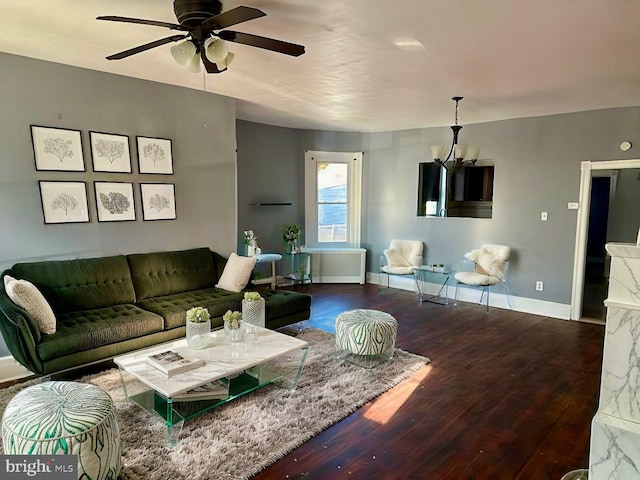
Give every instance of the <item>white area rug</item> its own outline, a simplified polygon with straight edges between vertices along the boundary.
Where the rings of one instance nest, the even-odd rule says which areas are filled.
[[[153,480],[178,479],[203,480],[246,479],[257,473],[322,431],[397,384],[428,363],[429,359],[397,349],[391,362],[377,369],[369,370],[335,360],[332,356],[334,349],[334,336],[321,330],[308,329],[304,332],[288,332],[310,342],[310,348],[297,390],[292,392],[273,386],[268,386],[186,422],[182,430],[178,445],[173,449],[168,446],[166,426],[163,421],[133,404],[125,402],[119,374],[115,369],[82,378],[78,381],[95,384],[110,394],[116,402],[117,415],[123,448],[123,467],[118,479]],[[0,390],[0,415],[4,410],[7,402],[27,383]]]

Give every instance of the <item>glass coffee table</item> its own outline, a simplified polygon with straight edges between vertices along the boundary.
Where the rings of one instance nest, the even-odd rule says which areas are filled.
[[[308,342],[271,330],[258,327],[257,339],[253,341],[232,342],[226,338],[223,330],[211,331],[209,346],[202,350],[189,349],[184,338],[118,356],[113,359],[119,369],[124,392],[127,399],[161,418],[166,423],[169,445],[176,446],[180,431],[175,431],[174,426],[182,426],[185,421],[241,396],[270,384],[275,383],[292,390],[296,389],[304,364],[308,349]],[[146,362],[148,356],[168,350],[181,352],[206,361],[203,366],[167,378]],[[218,380],[229,389],[228,397],[208,400],[181,400],[173,399],[194,388]],[[267,368],[273,360],[291,355],[299,357],[298,363],[292,359],[288,368],[277,370]]]
[[[426,301],[439,304],[448,305],[449,303],[448,291],[450,279],[455,275],[456,271],[445,268],[442,270],[434,270],[426,265],[414,268],[414,276],[419,303]],[[434,294],[428,294],[426,291],[428,283],[435,283],[440,286],[438,292]]]

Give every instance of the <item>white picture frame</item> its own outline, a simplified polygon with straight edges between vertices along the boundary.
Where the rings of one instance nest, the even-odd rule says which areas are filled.
[[[88,208],[86,182],[50,181],[39,181],[39,185],[44,219],[44,224],[85,223],[90,222]]]
[[[136,221],[134,194],[133,191],[133,183],[127,182],[109,182],[95,181],[94,186],[98,222]]]
[[[144,174],[162,174],[169,175],[173,174],[172,143],[169,139],[138,136],[136,137],[139,173]]]
[[[85,172],[85,167],[80,130],[55,128],[35,125],[31,125],[31,132],[35,163],[35,167],[37,171],[70,171]]]
[[[107,172],[132,173],[130,150],[129,137],[125,135],[114,134],[94,131],[89,131],[93,169],[94,172]]]
[[[143,217],[143,221],[166,220],[172,220],[176,219],[175,185],[166,183],[140,183]]]

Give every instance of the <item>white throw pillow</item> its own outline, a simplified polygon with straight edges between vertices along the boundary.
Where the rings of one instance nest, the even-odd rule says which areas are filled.
[[[411,267],[411,264],[402,255],[399,251],[395,249],[390,248],[383,251],[389,266]]]
[[[239,256],[235,253],[231,253],[219,280],[215,287],[230,291],[239,292],[247,285],[249,281],[256,262],[256,257],[245,257]]]
[[[32,283],[25,280],[15,280],[8,282],[5,288],[8,296],[17,305],[26,310],[36,323],[41,332],[47,334],[51,334],[56,332],[56,319],[53,311],[45,298],[42,294]]]
[[[4,283],[5,291],[6,291],[8,284],[13,281],[16,281],[16,279],[8,275],[5,275],[4,278]]]

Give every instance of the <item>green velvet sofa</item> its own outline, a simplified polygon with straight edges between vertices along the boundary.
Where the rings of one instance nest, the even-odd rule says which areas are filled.
[[[3,287],[0,293],[0,329],[9,350],[17,361],[36,374],[44,375],[107,359],[126,352],[185,336],[185,311],[192,307],[201,305],[209,310],[213,329],[223,326],[222,316],[228,310],[241,310],[242,293],[227,291],[214,287],[223,271],[227,259],[207,248],[187,250],[126,255],[97,258],[19,263],[2,273],[2,281],[6,275],[33,283],[48,301],[56,317],[56,333],[43,334],[27,312],[12,302]],[[260,288],[260,293],[265,299],[267,328],[273,329],[308,319],[310,315],[311,296],[287,290],[270,290]]]

